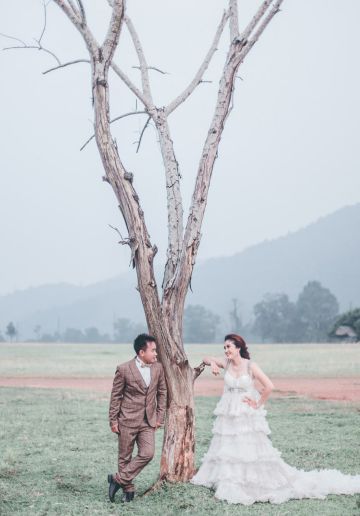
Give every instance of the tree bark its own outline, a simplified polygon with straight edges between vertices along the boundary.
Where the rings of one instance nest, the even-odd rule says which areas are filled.
[[[167,380],[168,392],[168,403],[160,470],[160,479],[171,482],[186,481],[193,477],[194,471],[195,431],[194,427],[195,417],[193,387],[194,376],[185,354],[174,341],[167,332],[168,341],[164,343],[165,332],[159,330],[159,323],[153,328],[149,324],[149,330],[156,338],[160,352],[159,357],[164,368]],[[164,320],[162,324],[167,325],[168,321]]]

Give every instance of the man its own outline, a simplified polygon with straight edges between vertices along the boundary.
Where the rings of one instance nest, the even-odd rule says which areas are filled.
[[[110,501],[114,502],[116,492],[122,487],[124,494],[123,501],[129,502],[133,500],[135,491],[133,481],[140,472],[153,458],[155,445],[155,430],[163,424],[166,405],[166,384],[162,365],[157,360],[156,342],[154,337],[146,334],[139,334],[134,341],[135,358],[117,367],[110,399],[109,418],[111,431],[118,434],[118,472],[114,475],[108,475]],[[132,454],[135,442],[138,448],[138,454],[132,459]]]

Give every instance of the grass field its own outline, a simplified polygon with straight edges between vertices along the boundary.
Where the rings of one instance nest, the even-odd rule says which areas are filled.
[[[136,515],[178,515],[182,514],[201,515],[316,515],[347,516],[360,514],[360,496],[329,496],[325,501],[315,500],[291,501],[281,505],[258,504],[248,507],[230,505],[215,500],[209,490],[187,484],[166,486],[155,493],[144,497],[139,496],[132,505],[110,504],[107,499],[106,473],[116,470],[117,438],[109,432],[107,421],[108,400],[100,395],[67,391],[32,389],[14,389],[2,388],[1,392],[0,467],[0,515]],[[269,418],[274,445],[282,451],[284,460],[300,468],[336,468],[348,473],[359,472],[359,453],[360,431],[358,406],[296,399],[278,399],[269,403]],[[211,435],[211,418],[216,398],[199,398],[197,402],[197,462],[207,448]],[[157,456],[143,471],[136,482],[139,495],[156,480],[162,436],[160,431],[157,436]]]
[[[157,456],[136,480],[139,495],[133,504],[108,503],[106,475],[116,469],[117,446],[116,437],[110,433],[107,420],[108,396],[100,393],[67,390],[19,388],[0,388],[0,515],[5,515],[134,515],[245,515],[360,516],[360,496],[329,496],[325,501],[315,500],[291,501],[281,505],[258,504],[248,507],[230,505],[215,500],[209,490],[187,484],[165,486],[157,492],[145,497],[140,496],[156,479],[159,467],[162,433],[157,433]],[[335,468],[347,473],[360,473],[360,404],[315,401],[294,397],[272,399],[268,404],[268,416],[274,445],[282,451],[284,460],[302,469],[323,468]],[[116,364],[131,358],[133,353],[130,345],[12,344],[0,343],[0,376],[112,377]],[[253,357],[271,376],[306,377],[352,377],[360,375],[360,347],[356,345],[309,345],[254,345],[250,347]],[[212,414],[217,398],[197,398],[197,463],[205,451],[211,438]],[[197,365],[204,354],[221,355],[222,345],[192,345],[188,347],[191,365]]]
[[[114,373],[116,364],[129,360],[134,354],[131,345],[125,344],[66,344],[0,343],[0,376],[90,377],[111,377]],[[251,356],[270,377],[360,377],[360,344],[255,344],[249,346]],[[191,365],[198,365],[204,355],[222,356],[223,349],[221,344],[202,345],[195,344],[186,346]],[[210,374],[208,370],[203,374]]]

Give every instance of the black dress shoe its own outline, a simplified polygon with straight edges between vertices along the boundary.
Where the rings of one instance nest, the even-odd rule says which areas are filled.
[[[111,474],[108,475],[109,491],[109,498],[111,502],[114,502],[115,500],[115,495],[117,491],[121,488],[121,485],[116,482]]]
[[[125,492],[122,499],[123,502],[129,502],[133,501],[135,493],[136,492]]]

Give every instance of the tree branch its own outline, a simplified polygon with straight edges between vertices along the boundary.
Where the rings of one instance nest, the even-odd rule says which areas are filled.
[[[123,6],[124,5],[122,0],[116,0],[109,2],[109,6],[113,7],[113,11],[106,38],[102,47],[99,45],[89,29],[88,26],[84,26],[79,22],[78,18],[65,3],[64,0],[54,0],[61,9],[62,9],[82,35],[84,39],[91,56],[94,57],[101,55],[113,70],[128,87],[147,109],[151,107],[145,97],[129,78],[112,59],[114,53],[119,40],[120,29],[124,11]]]
[[[147,114],[147,112],[145,111],[137,111],[133,112],[130,112],[123,115],[118,116],[111,120],[110,119],[110,124],[111,124],[116,121],[129,116],[137,114]],[[95,134],[93,134],[82,146],[80,149],[81,152],[87,145],[95,136]]]
[[[62,64],[60,60],[53,52],[46,48],[42,46],[41,41],[45,33],[47,24],[47,5],[44,0],[43,4],[44,10],[44,23],[42,31],[40,35],[39,39],[34,38],[37,44],[38,45],[29,45],[23,41],[18,38],[4,34],[0,34],[6,37],[20,42],[23,45],[19,46],[6,47],[2,50],[19,49],[33,49],[40,50],[50,55],[57,61],[58,65],[57,67],[54,67],[42,73],[45,74],[56,69],[80,62],[91,62],[88,60],[78,60],[74,61],[64,64]],[[76,16],[76,14],[72,12],[75,9],[73,5],[71,4],[72,9],[70,10],[67,5],[66,7],[71,15],[72,16]]]
[[[41,41],[46,29],[47,21],[47,6],[44,0],[43,4],[44,12],[44,23],[42,31],[40,37],[38,41],[39,45],[41,44]]]
[[[80,63],[85,63],[89,64],[91,60],[87,59],[79,59],[77,60],[76,60],[61,64],[55,67],[48,69],[41,73],[45,74],[44,75],[51,72],[56,70],[62,68],[75,64]]]
[[[136,151],[137,154],[139,150],[141,144],[142,138],[146,129],[147,128],[149,123],[151,119],[151,116],[148,116],[148,118],[141,132],[138,143]]]
[[[179,166],[175,156],[173,142],[170,136],[170,130],[167,121],[167,116],[163,109],[156,109],[153,102],[149,80],[148,67],[141,43],[133,24],[129,18],[125,16],[125,21],[134,44],[139,60],[142,82],[143,94],[146,101],[145,105],[148,111],[149,115],[154,121],[158,134],[163,161],[165,169],[167,201],[168,223],[168,237],[167,260],[164,273],[163,286],[167,285],[168,281],[172,279],[177,265],[180,258],[181,244],[183,236],[183,215],[182,200],[180,188],[180,179]],[[150,120],[149,118],[146,123],[141,134],[136,152],[138,152],[142,139],[143,134],[147,127]]]
[[[106,37],[104,42],[102,48],[103,57],[106,63],[106,67],[110,65],[118,43],[120,35],[121,30],[121,26],[124,16],[124,0],[114,0],[112,14]]]
[[[26,43],[18,38],[2,33],[0,33],[0,36],[2,36],[19,42],[22,43],[23,46],[26,47]]]
[[[254,16],[243,32],[240,37],[240,39],[246,41],[250,36],[253,31],[267,10],[269,6],[273,1],[274,0],[264,0],[263,2]]]
[[[122,245],[131,245],[130,238],[124,238],[118,228],[113,226],[110,224],[108,224],[109,227],[116,231],[118,235],[119,235],[121,240],[118,243]]]
[[[194,78],[185,90],[165,108],[166,116],[173,112],[176,108],[188,98],[194,90],[200,83],[203,76],[208,67],[211,60],[217,48],[219,41],[227,20],[229,16],[229,11],[224,12],[217,30],[214,39],[210,48],[204,60]]]
[[[97,53],[100,47],[99,43],[96,40],[81,16],[81,14],[75,7],[72,1],[68,0],[69,4],[64,0],[53,0],[58,6],[62,10],[77,29],[83,37],[84,40],[91,56],[95,56]]]
[[[87,23],[85,10],[83,4],[81,0],[77,0],[77,3],[79,7],[79,9],[83,24],[85,24],[86,26]]]
[[[204,370],[206,366],[207,365],[203,362],[201,362],[198,367],[194,367],[193,372],[193,381],[195,381],[200,375]]]
[[[168,75],[170,73],[166,72],[165,72],[156,67],[152,66],[147,66],[148,71],[149,70],[153,70],[158,72],[164,75]],[[139,66],[132,66],[132,68],[141,70],[141,67]]]
[[[237,71],[240,65],[276,12],[283,0],[277,0],[271,10],[260,25],[258,30],[248,44],[243,38],[236,38],[231,42],[219,87],[217,100],[214,115],[205,141],[196,179],[183,242],[181,257],[176,276],[176,283],[173,306],[183,306],[194,266],[201,237],[201,228],[206,205],[211,177],[226,119],[231,111],[234,87]],[[266,0],[260,7],[243,34],[249,37],[254,29],[264,16],[270,1]]]
[[[134,44],[134,46],[138,56],[140,67],[143,93],[147,100],[149,105],[153,105],[153,101],[150,87],[148,71],[148,67],[140,40],[133,24],[129,17],[125,16],[124,19],[130,34]]]
[[[284,0],[277,0],[273,6],[271,7],[270,11],[267,15],[263,21],[259,26],[258,29],[252,38],[252,44],[255,44],[258,40],[267,26],[275,15],[276,14],[280,11],[280,7],[283,1]]]
[[[51,51],[45,48],[40,45],[29,45],[25,44],[25,46],[18,46],[4,47],[3,50],[20,49],[33,49],[40,50],[50,55],[56,60],[59,65],[61,65],[61,63],[57,56]]]
[[[152,264],[152,260],[156,252],[156,248],[151,245],[143,214],[139,201],[139,197],[134,188],[122,163],[119,156],[116,143],[112,137],[110,130],[109,109],[108,76],[109,67],[118,42],[123,12],[123,4],[121,0],[114,0],[112,17],[103,46],[99,46],[88,27],[80,24],[78,18],[71,8],[61,0],[53,0],[59,5],[81,34],[88,48],[92,65],[92,75],[95,137],[106,174],[106,179],[111,185],[118,200],[120,209],[129,233],[129,244],[131,248],[133,265],[136,266],[141,295],[144,306],[151,303],[157,307],[154,314],[160,313],[160,306]],[[147,322],[151,327],[155,327],[155,321],[150,317]],[[145,310],[148,317],[150,312]]]
[[[134,94],[142,103],[146,108],[146,109],[150,110],[151,109],[151,105],[149,104],[148,100],[142,93],[133,83],[130,79],[119,67],[116,63],[112,62],[111,67],[113,70],[128,87]]]
[[[163,110],[157,110],[157,116],[153,116],[154,121],[159,134],[159,138],[163,159],[165,166],[167,193],[168,227],[168,237],[167,260],[165,267],[163,281],[163,297],[162,302],[164,310],[175,314],[173,318],[175,330],[179,335],[182,335],[182,311],[176,306],[172,304],[171,288],[176,279],[176,272],[180,264],[183,242],[183,211],[182,198],[180,188],[180,176],[178,163],[175,156],[173,143],[170,136],[170,132],[167,120],[168,115],[187,98],[201,81],[202,77],[206,70],[214,53],[229,15],[228,12],[224,12],[216,33],[212,44],[207,54],[194,79],[181,95],[174,100],[168,107]]]
[[[239,32],[238,13],[238,9],[237,0],[230,0],[229,8],[230,18],[230,43],[239,37]]]
[[[79,18],[66,3],[64,0],[54,0],[59,7],[63,10],[70,20],[82,35],[91,56],[97,56],[99,51],[100,47],[87,25],[84,26]],[[111,36],[112,32],[119,21],[119,15],[122,19],[121,11],[123,14],[123,10],[120,9],[119,4],[122,4],[121,0],[114,1],[108,2],[110,6],[114,8],[117,3],[117,8],[115,12],[113,11],[111,22],[110,22],[107,36],[104,42],[104,46],[106,46],[106,52],[109,59],[110,54],[115,51],[115,46],[117,45],[118,41],[114,35]],[[143,104],[144,106],[148,108],[148,103],[145,97],[124,72],[112,61],[111,61],[110,65],[113,70]]]
[[[174,276],[180,257],[183,235],[183,206],[180,185],[180,181],[181,177],[179,169],[179,165],[175,155],[174,146],[171,136],[166,114],[164,109],[158,109],[153,119],[158,133],[159,140],[163,161],[165,168],[167,204],[168,224],[168,237],[167,258],[162,285],[165,293],[173,281]],[[180,329],[180,335],[182,334]]]
[[[79,16],[79,14],[71,0],[68,0],[68,4],[65,0],[54,0],[54,1],[64,12],[77,29],[80,30],[81,28],[81,20]]]
[[[78,17],[80,21],[80,13],[73,2],[73,0],[67,0],[68,4],[69,4],[71,9],[76,17]]]
[[[111,61],[116,47],[118,43],[118,37],[120,33],[120,27],[124,9],[122,0],[108,1],[109,5],[113,8],[113,11],[106,38],[102,47],[100,46],[87,26],[80,17],[80,13],[76,9],[73,3],[68,5],[65,0],[54,0],[57,5],[61,8],[73,24],[82,35],[91,55],[96,56],[101,47],[103,55],[113,70],[148,110],[151,106],[146,98],[136,86],[132,82],[129,78],[119,67],[115,62]],[[57,62],[61,65],[60,61]]]
[[[280,11],[280,6],[284,0],[276,0],[270,8],[269,4],[274,0],[267,1],[263,3],[258,12],[258,15],[254,17],[251,24],[253,31],[258,25],[258,28],[253,35],[247,31],[248,36],[252,36],[246,40],[241,39],[242,46],[241,50],[238,55],[237,62],[238,60],[238,66],[243,62],[246,56],[254,45],[258,40],[264,31],[267,26],[275,15]],[[267,15],[263,16],[268,12]],[[267,5],[265,9],[265,4]],[[263,21],[261,22],[262,17]]]

